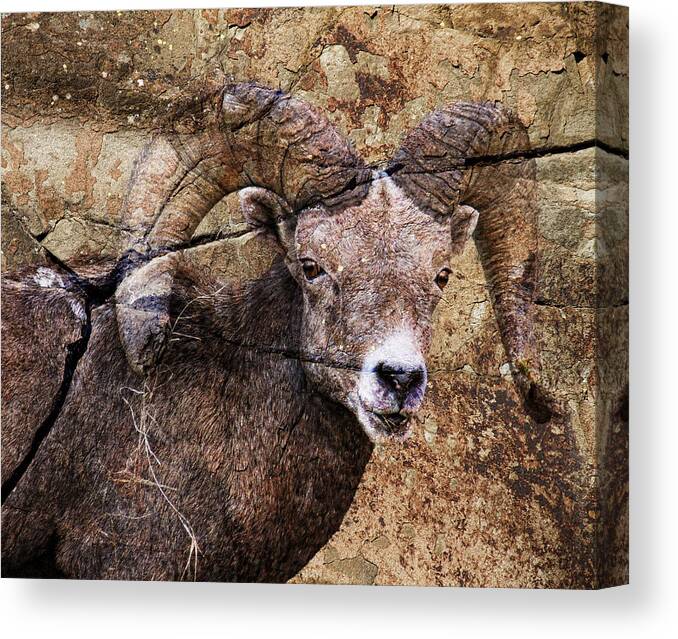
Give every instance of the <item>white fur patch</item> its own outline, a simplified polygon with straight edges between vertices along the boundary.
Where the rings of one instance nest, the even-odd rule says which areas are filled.
[[[78,301],[74,299],[70,299],[69,302],[71,309],[74,314],[79,320],[84,322],[87,318],[85,310],[83,305]]]
[[[43,267],[39,267],[36,273],[33,277],[34,282],[39,286],[43,288],[63,287],[64,283],[61,277],[49,268]]]

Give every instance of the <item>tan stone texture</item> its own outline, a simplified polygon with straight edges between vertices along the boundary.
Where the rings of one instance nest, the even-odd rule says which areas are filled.
[[[252,80],[284,90],[321,108],[366,160],[380,167],[389,159],[407,131],[438,106],[460,100],[499,100],[519,113],[537,153],[540,276],[537,300],[537,334],[547,386],[567,411],[544,425],[527,418],[511,379],[477,251],[471,242],[453,265],[454,273],[436,315],[436,333],[429,360],[430,386],[411,441],[377,448],[341,529],[294,580],[298,582],[537,587],[594,587],[627,581],[627,541],[628,113],[628,13],[625,8],[593,3],[503,4],[31,14],[9,14],[2,18],[2,263],[5,270],[55,257],[68,264],[117,257],[120,245],[120,209],[134,160],[155,129],[164,126],[191,84],[218,67],[235,81]],[[269,266],[272,254],[245,226],[233,195],[215,207],[196,233],[203,245],[190,251],[196,262],[228,279],[254,278]]]

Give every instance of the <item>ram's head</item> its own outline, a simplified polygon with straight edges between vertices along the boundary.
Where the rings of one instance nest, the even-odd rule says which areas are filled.
[[[156,365],[164,349],[175,264],[173,251],[187,242],[203,217],[224,196],[238,190],[246,219],[277,242],[290,272],[303,292],[303,316],[299,355],[308,378],[319,392],[348,407],[356,416],[371,439],[402,438],[409,433],[409,418],[421,406],[427,381],[426,354],[430,343],[432,314],[450,277],[450,259],[475,232],[511,370],[531,415],[542,422],[549,417],[548,399],[535,382],[537,366],[532,337],[531,305],[534,289],[536,248],[534,162],[523,156],[529,145],[523,126],[499,105],[461,103],[433,113],[406,137],[402,146],[384,172],[369,169],[321,114],[305,103],[281,93],[250,84],[218,87],[205,102],[209,121],[196,132],[158,136],[138,159],[124,209],[125,227],[131,239],[125,245],[125,260],[131,265],[116,294],[119,331],[131,367],[144,375]]]

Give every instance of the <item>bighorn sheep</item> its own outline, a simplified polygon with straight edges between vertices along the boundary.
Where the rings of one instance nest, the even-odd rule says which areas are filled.
[[[137,160],[123,211],[124,253],[117,267],[115,298],[90,301],[98,286],[55,267],[4,279],[4,404],[3,567],[4,575],[60,575],[81,578],[283,581],[295,575],[340,526],[377,439],[404,439],[423,399],[427,377],[424,357],[431,338],[431,316],[449,276],[449,257],[461,249],[475,227],[505,348],[528,410],[538,419],[548,418],[547,400],[538,387],[529,308],[535,283],[535,162],[521,155],[529,146],[523,126],[502,107],[491,104],[457,104],[433,113],[408,135],[393,161],[381,172],[368,168],[320,113],[300,100],[258,85],[219,86],[207,94],[196,130],[159,134]],[[199,222],[222,197],[238,190],[246,220],[278,245],[281,256],[262,279],[228,287],[186,263],[182,252]],[[73,363],[81,355],[75,371],[68,368],[67,384],[53,384],[55,364]]]

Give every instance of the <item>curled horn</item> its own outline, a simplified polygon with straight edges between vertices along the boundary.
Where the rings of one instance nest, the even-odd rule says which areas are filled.
[[[488,282],[499,327],[515,381],[523,397],[527,411],[536,421],[543,422],[550,418],[554,410],[553,400],[539,384],[539,363],[535,350],[533,331],[533,300],[537,275],[537,202],[535,161],[524,154],[530,149],[527,133],[521,122],[503,107],[488,103],[458,103],[433,113],[409,133],[388,171],[396,182],[421,208],[435,214],[454,214],[463,204],[479,211],[476,240]]]
[[[217,202],[230,193],[252,186],[268,189],[286,201],[292,211],[335,197],[368,180],[366,170],[347,143],[320,113],[307,104],[281,92],[251,84],[225,85],[222,78],[216,78],[200,102],[202,120],[195,132],[173,132],[156,135],[137,159],[122,212],[124,236],[123,249],[123,277],[116,291],[116,313],[120,338],[130,365],[137,373],[145,374],[156,365],[164,348],[169,324],[169,306],[176,265],[176,251],[186,246],[199,223]]]

